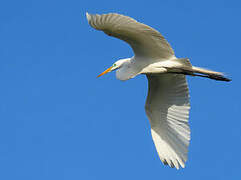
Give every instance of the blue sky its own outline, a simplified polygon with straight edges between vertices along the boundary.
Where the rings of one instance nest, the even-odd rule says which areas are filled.
[[[102,179],[184,179],[241,179],[241,150],[240,95],[241,85],[239,81],[241,64],[240,56],[241,28],[240,20],[241,14],[241,1],[208,0],[200,1],[169,1],[165,0],[131,1],[82,0],[64,1],[57,0],[23,1],[10,0],[0,2],[0,156],[0,179],[9,180],[16,179],[33,180],[51,179],[66,180],[85,179],[89,180]],[[124,82],[115,79],[115,73],[110,73],[97,80],[96,76],[118,59],[133,56],[132,51],[125,43],[94,30],[87,23],[85,16],[86,11],[93,13],[102,13],[115,12],[128,15],[159,30],[171,44],[175,51],[177,57],[189,57],[193,65],[204,67],[224,72],[234,80],[230,83],[220,82],[199,78],[188,78],[192,106],[190,115],[191,137],[191,142],[189,150],[189,158],[185,168],[178,171],[162,165],[157,154],[151,138],[149,123],[144,111],[144,105],[147,92],[147,82],[145,76],[139,76],[134,79]]]

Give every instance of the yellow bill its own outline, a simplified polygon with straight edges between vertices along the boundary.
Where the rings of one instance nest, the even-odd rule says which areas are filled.
[[[97,76],[97,78],[111,71],[112,67],[111,65],[111,67],[107,69],[103,72]]]

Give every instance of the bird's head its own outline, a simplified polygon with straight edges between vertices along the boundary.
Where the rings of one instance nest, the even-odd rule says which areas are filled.
[[[99,77],[107,73],[118,69],[122,67],[124,63],[130,60],[130,58],[126,58],[128,59],[121,59],[117,61],[110,67],[103,72],[96,77]]]

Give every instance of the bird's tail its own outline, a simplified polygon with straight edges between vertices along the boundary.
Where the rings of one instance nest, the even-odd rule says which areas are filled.
[[[204,77],[212,79],[219,81],[226,81],[228,82],[232,80],[226,77],[225,76],[223,73],[210,70],[205,69],[203,68],[192,66],[192,69],[191,67],[193,74],[190,75]]]
[[[175,60],[182,65],[178,68],[179,72],[174,70],[174,73],[178,73],[187,75],[194,76],[204,77],[212,79],[219,81],[226,81],[228,82],[232,80],[228,78],[223,74],[223,73],[210,70],[205,69],[203,68],[192,66],[188,58],[180,58]]]

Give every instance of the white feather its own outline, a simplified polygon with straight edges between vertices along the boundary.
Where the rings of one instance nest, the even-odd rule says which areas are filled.
[[[185,163],[187,159],[188,148],[190,139],[190,129],[188,123],[190,105],[189,100],[189,95],[188,88],[185,76],[184,75],[164,74],[159,75],[148,75],[149,89],[145,107],[147,115],[150,121],[151,127],[151,131],[154,142],[158,153],[160,158],[164,164],[168,164],[169,166],[179,168],[178,166],[185,167]]]

